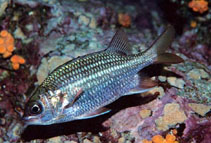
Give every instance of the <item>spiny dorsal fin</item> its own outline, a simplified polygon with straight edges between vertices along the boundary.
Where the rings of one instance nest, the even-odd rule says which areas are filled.
[[[125,33],[125,32],[120,29],[120,30],[117,31],[113,37],[107,49],[106,50],[106,51],[117,52],[122,53],[128,55],[132,54],[132,50],[129,45],[128,43],[128,39],[126,34]]]

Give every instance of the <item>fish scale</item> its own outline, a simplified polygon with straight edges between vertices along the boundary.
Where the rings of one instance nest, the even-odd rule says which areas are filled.
[[[80,80],[76,82],[79,84],[73,84],[75,83],[69,84],[64,88],[62,88],[62,91],[65,92],[69,93],[72,92],[69,90],[72,90],[73,86],[80,87],[82,87],[83,91],[84,90],[92,89],[94,86],[99,85],[103,83],[107,80],[109,80],[109,78],[113,78],[112,77],[117,75],[119,73],[114,71],[115,70],[112,70],[115,74],[109,76],[105,76],[105,73],[106,71],[108,75],[109,74],[109,70],[104,70],[104,72],[102,71],[101,70],[102,74],[95,74],[95,76],[91,76],[85,77],[81,80],[81,83]],[[107,65],[108,67],[110,66],[108,65]],[[97,70],[100,71],[100,69]],[[122,71],[124,71],[123,69]],[[120,72],[119,74],[121,74]],[[70,95],[72,94],[68,94]]]
[[[92,57],[89,57],[84,59],[80,59],[74,60],[76,62],[69,62],[57,68],[60,69],[60,70],[56,70],[42,83],[42,87],[45,88],[51,88],[51,86],[55,89],[59,87],[60,84],[61,86],[63,82],[64,85],[64,81],[61,80],[64,79],[67,81],[67,84],[76,79],[74,78],[76,75],[80,78],[81,78],[86,74],[88,74],[89,75],[102,69],[100,65],[104,64],[109,63],[113,64],[118,62],[118,60],[122,60],[118,57],[115,57],[111,59],[111,55],[109,55],[106,53],[104,54],[100,53],[100,55],[96,54]],[[60,73],[61,69],[63,69],[63,71],[66,71],[60,76],[56,76]],[[74,66],[78,63],[84,63],[80,66]],[[82,72],[81,70],[85,68],[86,66],[87,70]],[[104,58],[100,57],[102,56],[106,57]],[[106,60],[102,62],[101,60]],[[84,61],[88,61],[89,62],[84,62]],[[63,77],[66,76],[66,79]],[[55,84],[58,84],[56,87]],[[89,70],[92,69],[94,70]]]
[[[127,76],[130,74],[134,73],[134,70],[133,72],[127,73],[127,72],[121,77],[117,77],[111,81],[112,80],[110,80],[103,84],[97,86],[95,89],[89,90],[83,95],[81,97],[72,107],[65,112],[67,115],[70,114],[73,116],[79,116],[85,112],[92,111],[90,110],[95,110],[96,108],[104,106],[114,101],[119,98],[121,94],[126,92],[131,88],[136,86],[137,84],[135,81],[131,82],[131,79],[134,79],[133,75],[131,76]],[[80,110],[76,110],[73,108],[77,108],[80,107]],[[95,96],[92,95],[97,95],[98,97],[97,99],[96,96]],[[127,77],[128,78],[123,78],[123,77]],[[103,85],[105,85],[104,89],[103,86]],[[73,111],[77,111],[78,112],[73,112]],[[112,81],[114,80],[115,82]],[[120,90],[123,89],[125,90]]]

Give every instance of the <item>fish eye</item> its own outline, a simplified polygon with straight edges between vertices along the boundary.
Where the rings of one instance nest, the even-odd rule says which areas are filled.
[[[29,108],[31,114],[36,115],[41,113],[42,111],[42,105],[39,103],[33,103]]]

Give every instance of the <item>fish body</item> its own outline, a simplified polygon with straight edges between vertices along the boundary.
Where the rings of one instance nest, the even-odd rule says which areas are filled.
[[[142,86],[142,78],[137,73],[143,68],[160,60],[165,60],[164,56],[159,55],[165,55],[164,52],[170,44],[173,38],[174,32],[173,27],[169,26],[168,27],[159,38],[155,41],[151,47],[137,54],[132,54],[132,51],[128,43],[126,35],[121,31],[117,32],[106,50],[86,55],[72,60],[58,67],[49,75],[33,94],[29,100],[26,106],[24,118],[26,124],[38,124],[45,125],[66,122],[81,119],[85,119],[90,118],[104,114],[110,111],[110,110],[103,107],[113,102],[122,96],[146,91]],[[178,61],[178,57],[174,56],[173,61]],[[167,57],[171,57],[167,53]]]

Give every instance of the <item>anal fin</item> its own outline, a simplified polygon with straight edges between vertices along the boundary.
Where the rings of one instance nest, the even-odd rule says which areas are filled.
[[[102,115],[103,115],[108,113],[112,110],[104,107],[102,107],[90,113],[85,114],[77,118],[80,119],[88,119],[96,117]]]
[[[135,80],[136,83],[137,81],[137,85],[133,88],[128,91],[128,92],[123,95],[124,96],[130,95],[143,93],[148,91],[152,89],[157,86],[157,82],[153,81],[149,76],[148,78],[145,74],[141,73],[138,73],[140,74],[136,74],[134,78]]]

